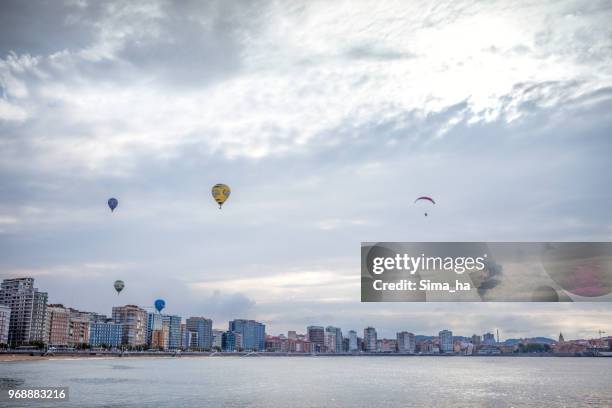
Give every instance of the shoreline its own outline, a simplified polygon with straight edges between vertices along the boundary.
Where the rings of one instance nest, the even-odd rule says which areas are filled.
[[[382,353],[336,354],[282,353],[269,352],[261,353],[231,352],[226,353],[220,352],[213,353],[209,352],[185,352],[181,353],[167,352],[130,352],[122,354],[118,352],[58,352],[47,354],[40,352],[0,352],[0,362],[55,360],[78,360],[86,358],[97,359],[169,358],[240,357],[254,358],[259,357],[306,357],[315,358],[338,357],[397,357],[416,358],[421,357],[462,358],[483,358],[496,357],[519,358],[575,358],[612,357],[612,355],[585,355],[540,353],[481,355],[464,355],[416,354]]]

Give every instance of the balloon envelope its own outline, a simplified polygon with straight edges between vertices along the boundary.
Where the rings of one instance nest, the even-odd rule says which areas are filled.
[[[154,305],[157,311],[160,312],[165,308],[165,301],[162,299],[157,299],[156,301],[155,299]]]
[[[118,205],[118,200],[115,198],[112,198],[108,199],[108,205],[112,212]]]
[[[114,283],[114,287],[118,294],[124,289],[125,285],[123,281],[121,280],[116,280]]]
[[[224,203],[229,197],[231,193],[230,187],[224,184],[215,184],[212,188],[211,192],[214,199],[219,205],[220,209]]]

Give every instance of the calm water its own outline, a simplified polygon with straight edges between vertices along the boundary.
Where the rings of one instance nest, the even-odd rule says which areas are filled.
[[[34,406],[123,407],[151,406],[160,407],[194,406],[237,407],[346,407],[418,406],[455,407],[459,406],[504,407],[612,406],[612,358],[534,358],[390,357],[269,357],[241,358],[237,357],[183,358],[147,358],[56,360],[0,363],[0,388],[23,381],[22,386],[70,386],[70,402],[38,404]]]

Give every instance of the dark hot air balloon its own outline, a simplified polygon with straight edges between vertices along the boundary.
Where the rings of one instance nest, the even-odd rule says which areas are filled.
[[[114,210],[118,205],[118,200],[115,198],[112,198],[108,199],[108,205],[111,210],[112,213]]]
[[[124,289],[125,285],[123,281],[121,280],[116,280],[114,283],[114,287],[118,294]]]
[[[158,313],[162,311],[165,307],[165,300],[161,299],[157,299],[154,303],[155,308],[158,312]]]

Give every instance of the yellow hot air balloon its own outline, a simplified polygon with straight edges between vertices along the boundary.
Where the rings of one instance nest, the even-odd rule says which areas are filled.
[[[221,208],[224,203],[229,197],[231,193],[230,187],[224,184],[215,184],[212,188],[212,195],[215,200],[219,205],[219,209],[222,209]]]

